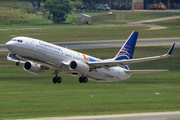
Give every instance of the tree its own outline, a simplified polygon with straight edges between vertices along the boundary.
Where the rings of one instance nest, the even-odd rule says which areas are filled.
[[[83,8],[83,2],[80,0],[76,0],[73,5],[74,8],[79,9]]]
[[[68,0],[47,0],[44,5],[44,8],[46,12],[50,12],[49,13],[52,17],[52,21],[53,19],[54,23],[60,23],[66,20],[67,16],[67,14],[71,13],[69,14],[71,14],[72,6],[70,5],[70,1]]]
[[[41,4],[41,2],[45,2],[47,0],[29,0],[31,3],[33,7],[33,9],[35,9],[40,10]],[[37,7],[37,8],[36,9],[36,7]]]
[[[90,3],[96,1],[94,0],[83,0],[83,3]]]

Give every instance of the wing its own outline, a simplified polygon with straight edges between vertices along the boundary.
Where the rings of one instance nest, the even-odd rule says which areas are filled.
[[[7,60],[18,63],[19,64],[15,64],[19,66],[21,65],[19,63],[25,64],[27,62],[25,61],[20,60],[20,56],[12,55],[14,54],[10,53],[7,55]],[[41,65],[41,68],[45,69],[43,70],[48,70],[49,72],[50,68],[52,68],[55,66],[51,65],[47,66],[45,65]]]
[[[110,67],[121,66],[128,65],[134,63],[138,63],[148,61],[160,59],[166,58],[170,57],[174,48],[175,44],[176,43],[174,43],[167,53],[163,55],[151,57],[140,58],[136,59],[129,59],[125,60],[127,59],[121,60],[115,60],[117,61],[113,60],[109,61],[93,62],[89,62],[88,65],[92,67],[90,68],[105,68]]]

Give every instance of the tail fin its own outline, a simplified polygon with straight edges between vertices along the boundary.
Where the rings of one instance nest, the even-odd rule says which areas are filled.
[[[133,31],[127,40],[121,48],[120,50],[115,57],[115,60],[131,59],[133,58],[134,51],[135,49],[136,43],[138,36],[138,32],[134,31]],[[123,67],[125,67],[125,68],[129,70],[130,66],[130,64]]]

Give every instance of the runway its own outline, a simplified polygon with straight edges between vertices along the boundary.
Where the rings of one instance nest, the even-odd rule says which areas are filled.
[[[20,120],[180,120],[180,112],[178,111],[176,112],[164,112],[148,113],[142,113],[128,114],[124,114],[108,115],[103,115],[87,116],[83,116],[67,117],[60,117],[44,118],[28,119],[17,119]]]
[[[112,40],[110,41],[99,41],[83,42],[76,42],[60,43],[54,43],[57,45],[65,47],[72,49],[80,49],[101,48],[108,48],[121,47],[124,43],[127,40]],[[136,46],[151,46],[168,45],[172,45],[173,43],[180,44],[180,38],[158,38],[154,39],[138,39],[137,42]]]
[[[124,44],[125,40],[110,40],[106,41],[107,40],[103,41],[96,41],[80,42],[69,42],[53,43],[59,46],[66,47],[70,49],[84,49],[101,48],[110,48],[119,47],[119,48]],[[168,45],[172,45],[173,43],[180,44],[180,38],[158,38],[154,39],[138,39],[137,42],[136,46],[155,46]],[[0,51],[7,51],[6,47],[4,46],[6,45],[0,45]]]

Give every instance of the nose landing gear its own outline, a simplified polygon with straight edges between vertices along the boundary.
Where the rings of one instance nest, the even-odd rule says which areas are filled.
[[[22,64],[20,62],[16,62],[16,66],[20,66]]]

